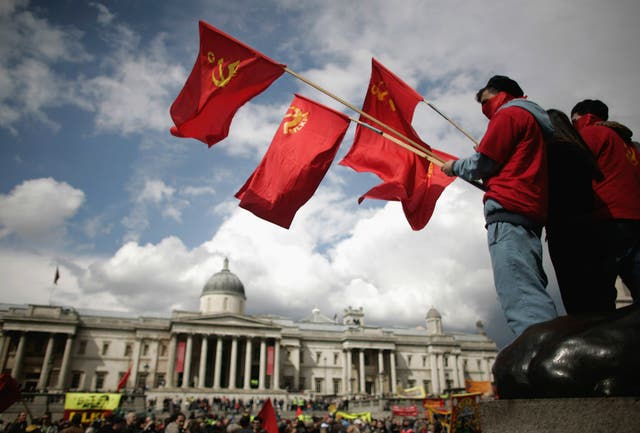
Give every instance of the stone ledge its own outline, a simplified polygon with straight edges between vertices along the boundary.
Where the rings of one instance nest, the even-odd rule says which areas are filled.
[[[611,397],[607,398],[540,399],[522,400],[499,400],[480,403],[481,428],[483,433],[609,433],[640,433],[640,397]]]

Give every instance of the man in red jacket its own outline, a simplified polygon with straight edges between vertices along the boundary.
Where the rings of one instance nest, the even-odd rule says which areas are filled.
[[[483,198],[489,248],[494,276],[494,282],[507,323],[515,334],[519,335],[530,325],[555,318],[557,314],[554,302],[546,290],[547,280],[542,263],[541,230],[547,219],[548,198],[547,163],[545,137],[553,135],[553,129],[546,111],[526,98],[518,83],[506,76],[495,76],[476,94],[476,99],[482,106],[482,111],[490,121],[486,133],[477,148],[477,153],[467,158],[445,163],[441,169],[445,174],[471,180],[483,179],[487,191]]]
[[[616,294],[615,281],[618,274],[629,289],[635,303],[640,293],[640,151],[631,143],[627,143],[611,128],[599,124],[608,119],[608,107],[602,101],[586,99],[576,104],[571,113],[573,123],[596,158],[600,169],[604,176],[604,180],[594,183],[594,191],[596,198],[594,205],[594,218],[596,222],[596,241],[600,243],[600,253],[597,258],[600,263],[601,280],[593,283],[602,288],[597,299],[585,300],[587,311],[611,311],[615,309]]]

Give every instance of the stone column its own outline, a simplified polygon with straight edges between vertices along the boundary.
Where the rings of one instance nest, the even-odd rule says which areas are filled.
[[[457,361],[457,356],[454,354],[450,354],[449,357],[449,362],[452,370],[451,377],[452,375],[453,385],[455,387],[464,387],[464,383],[461,385],[459,382],[458,366]]]
[[[199,375],[198,388],[205,388],[205,381],[207,360],[208,344],[208,335],[202,335],[201,350],[200,356]]]
[[[266,340],[262,339],[260,343],[260,353],[259,376],[259,389],[264,391],[265,387],[265,383],[266,363]]]
[[[0,330],[0,372],[4,371],[7,356],[9,347],[11,342],[11,338],[9,334],[3,333]]]
[[[133,389],[137,388],[139,366],[141,347],[141,339],[136,339],[134,343],[133,352],[133,359],[131,369],[131,381]]]
[[[348,390],[347,383],[348,380],[347,375],[347,351],[343,349],[342,356],[342,376],[343,386],[342,393],[344,394],[348,394]]]
[[[292,349],[291,353],[293,366],[294,366],[294,391],[297,392],[300,387],[300,348],[298,347]]]
[[[223,342],[222,340],[223,336],[219,335],[216,342],[216,353],[214,371],[214,386],[213,384],[214,389],[219,390],[220,388],[221,371],[222,359],[222,346]]]
[[[441,354],[437,354],[438,375],[439,377],[440,384],[441,390],[445,390],[444,389],[447,385],[445,379],[443,360],[443,355]]]
[[[488,379],[490,382],[494,382],[492,368],[495,362],[495,360],[493,357],[489,357],[491,358],[488,358]]]
[[[185,360],[183,374],[182,388],[186,388],[190,387],[191,365],[192,360],[193,338],[193,334],[188,334],[187,336]]]
[[[378,350],[378,385],[377,394],[381,396],[382,395],[384,394],[384,365],[383,350],[379,349],[381,350]]]
[[[232,339],[229,375],[228,388],[232,390],[236,388],[237,365],[237,354],[238,340],[237,336],[233,336]]]
[[[174,387],[175,385],[174,377],[175,369],[176,354],[177,338],[177,334],[172,334],[170,340],[168,350],[168,361],[166,377],[166,387]]]
[[[435,353],[431,353],[430,356],[431,381],[433,389],[433,394],[437,395],[440,394],[440,384],[437,366],[437,358]]]
[[[391,389],[391,393],[395,395],[397,391],[397,387],[396,389],[397,383],[396,368],[395,355],[395,351],[391,350],[390,353],[390,361]]]
[[[68,373],[71,355],[71,351],[73,342],[73,335],[69,334],[66,339],[60,371],[57,387],[59,390],[65,389],[66,381]]]
[[[49,374],[50,373],[51,361],[54,343],[54,334],[50,334],[47,344],[44,358],[37,386],[37,390],[44,390],[47,386]]]
[[[151,361],[149,374],[151,375],[152,379],[151,386],[155,388],[156,381],[156,377],[157,373],[160,354],[160,341],[157,339],[151,341],[152,343],[150,349],[153,356]]]
[[[351,349],[347,349],[346,354],[347,365],[346,366],[346,375],[347,377],[346,390],[349,395],[353,393],[352,386],[351,376],[352,372],[352,353]]]
[[[465,384],[464,365],[464,364],[462,355],[457,355],[456,358],[458,377],[459,386],[464,388]]]
[[[11,372],[13,378],[20,382],[22,378],[21,377],[23,366],[23,362],[25,346],[26,337],[25,333],[21,333],[18,344],[14,361],[14,366]]]
[[[272,385],[272,390],[280,390],[279,378],[280,380],[280,341],[276,339],[274,345],[274,369]]]
[[[243,390],[249,390],[251,385],[251,370],[252,348],[252,342],[251,338],[247,338],[246,342],[245,353],[244,379]]]
[[[360,393],[364,393],[366,392],[365,381],[365,358],[364,349],[360,349],[359,354],[359,370],[358,374],[359,380],[359,391]]]
[[[484,381],[488,380],[490,373],[488,370],[488,363],[486,358],[482,358],[481,362],[482,378]]]

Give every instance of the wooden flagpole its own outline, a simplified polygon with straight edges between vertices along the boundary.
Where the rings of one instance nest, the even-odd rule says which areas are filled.
[[[443,165],[440,159],[435,160],[425,153],[420,150],[415,148],[388,134],[383,131],[376,128],[366,123],[354,118],[349,117],[350,120],[369,129],[374,132],[410,151],[414,153],[419,156],[426,158],[437,166],[441,167]],[[466,182],[486,192],[486,187],[478,182],[460,178]]]
[[[291,70],[285,66],[284,70],[296,78],[302,81],[353,110],[387,130],[403,140],[405,145],[408,143],[413,147],[421,151],[430,157],[429,160],[435,163],[439,166],[442,166],[446,161],[433,153],[428,149],[381,121],[358,108],[313,82]],[[393,140],[396,144],[400,144],[397,141]],[[384,138],[390,138],[389,134]]]
[[[406,149],[413,152],[418,155],[427,159],[438,167],[442,167],[446,161],[423,146],[379,120],[351,104],[345,100],[332,93],[315,83],[291,70],[285,66],[284,70],[291,75],[316,89],[384,128],[401,138],[402,140],[372,126],[354,118],[349,118],[353,121],[370,129]],[[482,184],[474,181],[466,181],[481,190],[487,190]]]
[[[423,102],[435,111],[457,129],[473,142],[475,146],[479,145],[479,142],[460,126],[445,114],[437,108],[434,104],[427,100],[423,98]]]

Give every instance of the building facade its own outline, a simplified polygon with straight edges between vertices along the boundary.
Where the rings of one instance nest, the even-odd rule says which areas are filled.
[[[84,311],[57,306],[27,305],[0,305],[0,371],[12,374],[28,390],[115,391],[123,376],[129,371],[126,388],[145,389],[148,394],[156,396],[181,394],[200,395],[253,396],[295,393],[318,396],[393,395],[404,389],[422,385],[429,394],[438,394],[446,389],[464,387],[465,380],[492,381],[491,368],[497,353],[496,344],[485,335],[480,322],[476,334],[443,332],[441,315],[433,308],[427,312],[424,323],[414,328],[366,325],[364,308],[346,308],[341,319],[330,319],[314,309],[308,317],[298,321],[274,315],[245,315],[245,289],[239,278],[231,272],[226,259],[223,269],[211,277],[203,289],[198,312],[173,311],[168,318],[136,316],[111,312]]]

